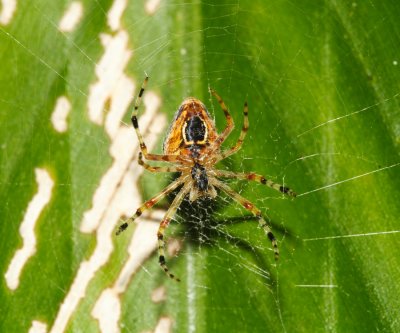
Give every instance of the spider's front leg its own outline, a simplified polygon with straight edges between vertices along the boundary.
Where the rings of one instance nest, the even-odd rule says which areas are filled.
[[[271,228],[262,216],[261,211],[250,202],[232,189],[227,185],[214,178],[210,180],[212,184],[223,191],[234,200],[244,207],[245,209],[249,211],[258,219],[259,225],[265,232],[267,236],[271,242],[273,248],[275,260],[278,260],[279,256],[279,251],[276,239],[273,233]]]
[[[139,152],[138,160],[138,164],[142,166],[147,170],[154,173],[159,172],[181,172],[182,170],[183,169],[176,166],[169,167],[165,166],[161,167],[156,166],[152,166],[147,163],[143,160],[143,156],[142,152]]]
[[[223,100],[216,92],[215,90],[211,89],[210,90],[210,91],[217,100],[220,106],[224,113],[227,123],[225,128],[223,132],[218,137],[213,144],[214,147],[218,147],[222,144],[232,131],[234,127],[234,123],[233,119],[228,110],[228,109]]]
[[[134,102],[132,102],[133,106],[133,110],[131,116],[131,121],[137,135],[139,141],[141,152],[146,160],[150,160],[157,161],[174,162],[181,161],[181,158],[177,155],[167,155],[149,154],[145,143],[142,135],[140,131],[137,117],[143,94],[146,88],[149,79],[150,78],[146,76],[139,93],[138,96]]]
[[[230,156],[238,151],[241,147],[243,143],[249,128],[248,109],[248,105],[246,101],[244,104],[243,116],[244,116],[243,126],[240,133],[238,140],[234,146],[228,149],[221,152],[219,157],[217,160],[217,162]]]

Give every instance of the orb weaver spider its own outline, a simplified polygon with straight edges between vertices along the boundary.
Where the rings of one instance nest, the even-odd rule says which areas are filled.
[[[258,219],[259,225],[265,232],[272,244],[275,260],[279,258],[279,252],[277,242],[269,224],[270,218],[264,219],[260,210],[251,203],[217,178],[230,178],[255,181],[292,197],[297,195],[289,188],[273,182],[260,175],[253,173],[240,173],[215,169],[215,164],[237,152],[241,147],[249,127],[247,102],[244,103],[244,123],[238,140],[235,145],[228,149],[221,150],[222,144],[234,128],[234,122],[223,100],[214,90],[209,90],[217,100],[224,113],[227,124],[221,135],[217,133],[215,126],[204,104],[198,99],[191,97],[184,100],[175,115],[163,145],[163,155],[149,154],[139,128],[137,117],[138,109],[149,78],[146,76],[134,105],[131,120],[140,144],[138,163],[150,172],[179,172],[180,176],[159,193],[139,207],[134,215],[119,226],[116,235],[124,231],[128,226],[145,211],[151,208],[166,195],[181,186],[182,186],[165,215],[159,226],[157,235],[158,243],[159,263],[161,267],[170,278],[180,281],[174,274],[170,273],[165,261],[165,248],[164,231],[187,194],[191,203],[201,197],[215,198],[217,194],[216,188],[220,189],[250,212]],[[151,166],[144,161],[143,157],[147,160],[169,162],[175,166]]]

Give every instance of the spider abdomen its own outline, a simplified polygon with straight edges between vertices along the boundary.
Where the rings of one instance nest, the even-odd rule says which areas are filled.
[[[174,120],[165,139],[163,148],[165,154],[176,155],[184,155],[196,158],[207,149],[207,146],[215,141],[218,136],[215,127],[215,125],[203,103],[199,100],[191,97],[184,100],[175,115]]]

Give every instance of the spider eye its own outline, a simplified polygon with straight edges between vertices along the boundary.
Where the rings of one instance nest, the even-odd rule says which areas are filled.
[[[185,131],[184,129],[185,141],[187,142],[191,142],[195,143],[200,142],[204,142],[206,134],[206,127],[203,120],[199,117],[197,116],[193,116],[186,122]]]

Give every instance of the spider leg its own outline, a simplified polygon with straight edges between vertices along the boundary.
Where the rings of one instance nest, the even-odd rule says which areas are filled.
[[[185,179],[184,177],[180,177],[170,184],[163,190],[155,196],[141,205],[137,210],[135,214],[126,221],[119,226],[116,232],[116,235],[118,235],[127,229],[128,225],[132,222],[137,218],[142,215],[143,212],[151,208],[164,197],[164,196],[172,191],[184,183]]]
[[[139,151],[138,164],[142,166],[147,170],[151,172],[178,172],[182,171],[181,168],[180,168],[176,166],[170,167],[162,166],[164,167],[152,166],[150,165],[143,160],[143,154],[140,152]]]
[[[160,224],[157,234],[158,239],[158,243],[159,263],[161,267],[170,278],[175,280],[179,282],[181,280],[171,273],[170,273],[168,268],[166,264],[165,255],[165,245],[164,234],[165,230],[168,226],[173,216],[176,212],[178,208],[183,200],[186,194],[189,192],[193,182],[187,182],[184,186],[179,192],[174,199],[171,205]]]
[[[215,175],[218,177],[234,178],[244,180],[248,180],[255,181],[287,195],[292,197],[296,197],[296,193],[288,187],[275,183],[274,182],[270,180],[265,178],[264,176],[253,173],[238,173],[229,171],[221,170],[215,170]]]
[[[217,162],[230,156],[238,151],[241,147],[243,143],[247,133],[249,127],[248,112],[248,105],[245,101],[243,115],[244,113],[244,120],[242,129],[238,140],[235,145],[227,150],[221,152],[220,156],[217,161]]]
[[[275,258],[277,261],[279,257],[279,251],[276,239],[269,225],[262,216],[261,211],[250,202],[232,189],[227,185],[220,181],[214,178],[210,179],[212,184],[223,191],[229,196],[236,201],[241,205],[247,210],[251,212],[258,220],[260,227],[264,230],[272,244]],[[268,223],[271,220],[267,217]]]
[[[220,105],[220,106],[224,113],[226,118],[227,124],[223,132],[218,137],[213,144],[213,148],[221,145],[229,135],[233,129],[234,128],[234,124],[233,119],[230,114],[227,107],[224,102],[222,98],[212,89],[209,90],[212,94],[217,100]]]
[[[157,161],[174,162],[183,160],[177,155],[168,155],[148,154],[147,147],[143,139],[143,137],[140,131],[137,116],[139,107],[141,103],[142,97],[148,82],[149,78],[150,77],[146,76],[142,85],[139,93],[137,98],[133,103],[134,107],[131,116],[131,121],[135,130],[140,144],[140,148],[143,155],[145,159]]]

